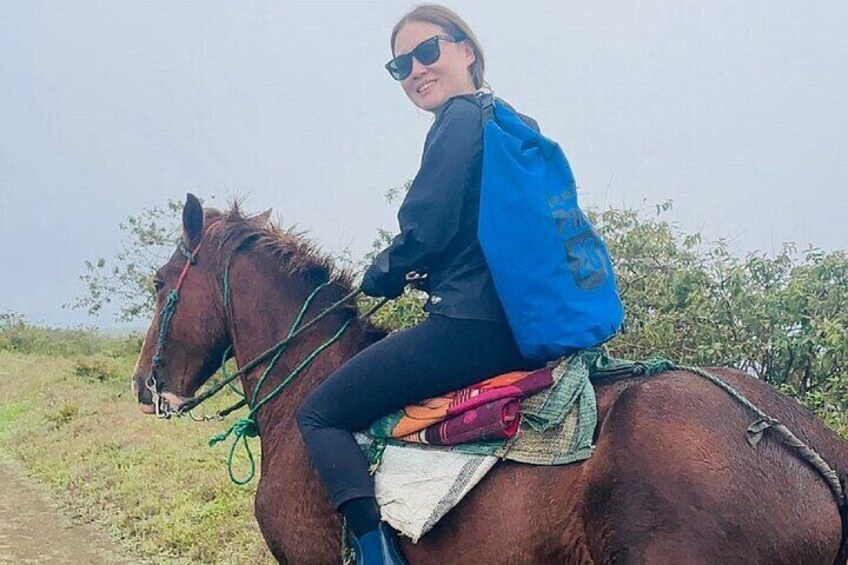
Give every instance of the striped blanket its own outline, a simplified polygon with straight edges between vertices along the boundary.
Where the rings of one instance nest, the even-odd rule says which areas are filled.
[[[519,409],[521,400],[549,387],[553,384],[551,369],[546,368],[531,372],[521,371],[503,374],[462,389],[409,406],[398,412],[377,422],[368,432],[376,438],[391,438],[405,442],[435,445],[454,445],[471,442],[508,439],[516,435],[520,422]]]
[[[392,432],[405,416],[402,411],[383,418],[357,437],[361,447],[374,466],[376,492],[383,519],[405,535],[417,540],[432,527],[472,489],[499,460],[504,459],[540,465],[556,465],[577,462],[589,458],[593,451],[592,439],[597,420],[596,398],[589,376],[596,371],[625,364],[610,358],[599,350],[590,350],[562,360],[548,368],[552,384],[520,402],[521,419],[516,434],[509,438],[446,446],[428,445],[404,442],[392,436]]]

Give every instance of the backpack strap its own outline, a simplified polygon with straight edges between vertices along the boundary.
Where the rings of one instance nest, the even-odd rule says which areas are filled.
[[[481,115],[482,125],[484,130],[487,123],[493,118],[494,112],[494,98],[492,94],[487,92],[482,92],[477,95],[481,103],[482,117]]]

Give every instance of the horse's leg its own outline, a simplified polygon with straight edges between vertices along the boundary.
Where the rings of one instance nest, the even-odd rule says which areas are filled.
[[[341,521],[331,507],[315,472],[308,468],[305,454],[301,451],[288,458],[278,451],[262,458],[262,473],[257,490],[254,506],[255,516],[261,532],[272,554],[280,564],[327,565],[338,565],[340,555]]]
[[[806,564],[832,565],[839,542],[839,517],[831,495],[819,476],[779,443],[767,436],[756,450],[747,444],[745,432],[753,417],[723,391],[699,377],[684,372],[657,377],[629,387],[618,396],[603,418],[594,458],[587,462],[586,531],[595,558],[601,563],[639,563]]]

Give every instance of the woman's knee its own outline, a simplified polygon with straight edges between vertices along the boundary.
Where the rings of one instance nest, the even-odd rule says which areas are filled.
[[[306,430],[312,430],[324,428],[346,428],[347,411],[349,411],[343,391],[338,390],[338,386],[333,386],[334,381],[324,383],[308,395],[301,404],[296,414],[296,421],[301,434]]]
[[[307,430],[324,427],[326,419],[322,416],[322,412],[320,403],[313,392],[305,398],[299,407],[296,416],[296,421],[301,435],[305,437]]]

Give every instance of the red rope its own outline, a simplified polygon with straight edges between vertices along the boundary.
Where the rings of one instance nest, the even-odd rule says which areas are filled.
[[[203,238],[198,245],[191,253],[191,257],[187,259],[177,283],[176,287],[176,291],[179,292],[187,276],[190,267],[197,259],[198,253],[203,243]]]

